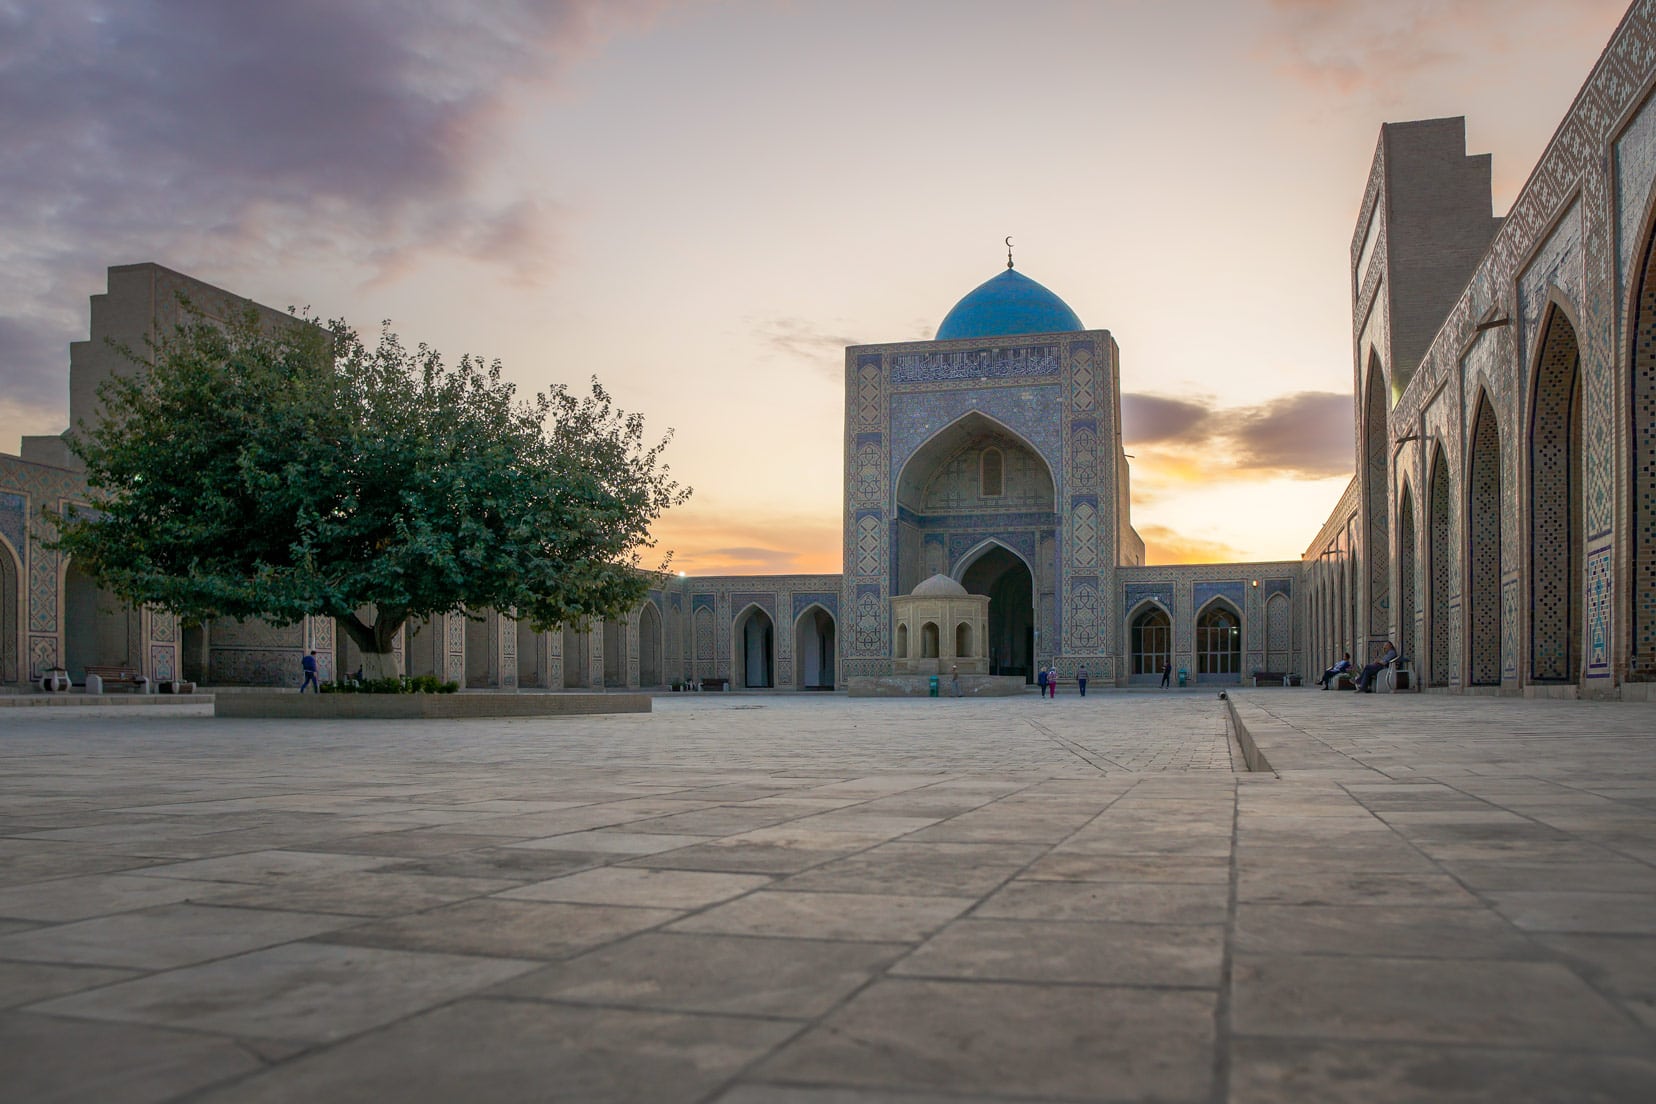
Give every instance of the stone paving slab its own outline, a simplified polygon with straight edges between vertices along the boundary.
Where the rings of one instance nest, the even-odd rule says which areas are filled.
[[[0,1098],[26,1100],[570,1100],[814,1104],[966,1104],[987,1101],[1648,1101],[1656,1095],[1656,712],[1649,705],[1266,690],[1019,699],[851,700],[831,695],[663,695],[651,715],[422,722],[298,722],[69,710],[16,710],[0,736]],[[1231,733],[1231,707],[1273,769],[1248,774]]]

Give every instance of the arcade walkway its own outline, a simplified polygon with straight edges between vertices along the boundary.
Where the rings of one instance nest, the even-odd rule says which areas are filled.
[[[1656,1091],[1656,707],[1320,692],[1312,690],[1233,691],[1237,712],[1275,772],[1247,773],[1213,692],[1097,693],[1084,700],[886,701],[812,695],[661,696],[654,715],[398,726],[267,722],[18,709],[0,717],[0,1096],[21,1101],[616,1101],[811,1104],[1024,1101],[1651,1101]]]

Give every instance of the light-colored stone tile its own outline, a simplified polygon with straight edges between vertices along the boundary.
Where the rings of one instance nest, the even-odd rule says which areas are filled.
[[[878,982],[753,1071],[753,1079],[934,1092],[983,1092],[1015,1097],[1098,1098],[1101,1088],[1113,1098],[1176,1102],[1209,1100],[1213,1065],[1215,993],[1203,992],[894,979]]]
[[[672,924],[673,931],[875,941],[918,941],[967,909],[974,902],[967,898],[817,892],[811,893],[768,891],[763,890]]]
[[[684,1011],[804,1018],[822,1015],[908,949],[904,944],[779,939],[665,932],[641,935],[507,982],[494,991],[504,994],[561,1001]]]
[[[512,901],[490,898],[441,907],[422,913],[367,923],[331,935],[329,942],[441,953],[533,959],[559,958],[578,950],[594,947],[658,925],[681,914],[677,911],[529,901]]]
[[[1163,924],[1079,923],[1015,920],[963,919],[951,924],[891,969],[891,975],[1039,982],[1070,982],[1113,985],[1219,987],[1225,935],[1222,927]]]
[[[103,874],[72,877],[11,887],[0,891],[0,916],[44,922],[61,922],[84,919],[195,899],[208,900],[223,896],[228,890],[224,884],[215,882],[151,878],[130,874]]]
[[[1012,882],[984,901],[974,912],[984,918],[1186,924],[1223,924],[1227,913],[1228,884],[1027,881],[1022,879]]]
[[[31,930],[0,938],[0,957],[32,961],[155,969],[169,969],[333,931],[357,922],[347,917],[283,911],[223,908],[178,904]]]
[[[61,1104],[161,1104],[224,1081],[255,1072],[263,1066],[258,1057],[230,1038],[142,1026],[88,1022],[14,1012],[0,1015],[0,1066],[5,1072],[0,1094],[10,1101]]]
[[[625,905],[670,909],[694,909],[742,895],[771,883],[772,879],[761,875],[746,875],[691,871],[606,867],[573,874],[499,893],[499,898],[611,905]]]
[[[458,998],[535,968],[536,963],[508,959],[468,957],[316,943],[293,943],[201,965],[179,969],[33,1005],[28,1011],[63,1016],[184,1028],[208,1032],[313,1043],[334,1041]]]
[[[470,1104],[508,1104],[559,1097],[589,1104],[694,1104],[798,1029],[790,1022],[546,1004],[532,1001],[476,1000],[449,1005],[312,1054],[304,1055],[267,1072],[201,1098],[202,1104],[286,1104],[294,1100],[436,1102],[464,1100]]]

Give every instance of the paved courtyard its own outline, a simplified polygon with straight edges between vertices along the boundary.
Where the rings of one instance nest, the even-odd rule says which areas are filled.
[[[1656,1090],[1656,707],[1264,689],[1232,693],[1240,718],[1274,770],[1249,774],[1213,692],[1097,693],[1084,699],[853,701],[833,695],[665,695],[649,715],[472,722],[300,724],[66,709],[0,711],[0,1099],[23,1101],[618,1101],[810,1104],[1023,1101],[1653,1101]]]

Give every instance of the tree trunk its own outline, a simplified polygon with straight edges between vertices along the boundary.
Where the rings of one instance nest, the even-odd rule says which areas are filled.
[[[375,620],[371,626],[355,614],[335,618],[337,625],[358,648],[361,658],[363,680],[399,677],[400,673],[394,649],[396,637],[407,618],[406,612],[375,607]]]
[[[384,652],[378,653],[365,651],[361,653],[363,680],[370,680],[399,677],[397,657],[394,652]]]

